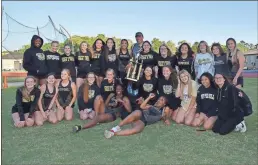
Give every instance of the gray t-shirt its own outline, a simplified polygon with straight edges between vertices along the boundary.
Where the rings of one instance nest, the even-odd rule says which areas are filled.
[[[230,73],[228,62],[227,57],[226,55],[222,55],[218,56],[214,55],[215,69],[215,74],[218,73],[220,73],[226,76],[231,76],[231,71]]]
[[[136,55],[139,51],[141,47],[138,43],[135,43],[132,48],[133,57],[137,56]]]

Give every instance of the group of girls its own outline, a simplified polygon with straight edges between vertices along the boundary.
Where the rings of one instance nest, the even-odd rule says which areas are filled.
[[[142,50],[138,59],[143,61],[143,71],[138,82],[130,81],[125,78],[128,67],[133,67],[129,60],[135,56],[128,47],[128,43],[126,39],[121,40],[121,47],[117,50],[113,38],[107,39],[106,44],[102,39],[97,39],[91,48],[85,41],[80,44],[80,49],[75,55],[71,54],[71,49],[70,45],[65,45],[63,56],[58,53],[58,42],[52,42],[50,51],[42,52],[43,39],[38,36],[33,36],[31,43],[31,48],[25,51],[23,65],[28,72],[23,87],[17,88],[16,103],[11,110],[15,126],[20,127],[36,125],[42,125],[47,120],[51,123],[56,123],[64,119],[73,120],[73,109],[77,100],[79,115],[81,120],[91,120],[83,126],[77,125],[73,127],[75,132],[93,127],[99,123],[110,122],[120,117],[122,121],[117,126],[105,131],[105,137],[109,138],[115,135],[125,136],[141,132],[145,126],[161,120],[168,126],[172,120],[179,124],[183,124],[195,127],[203,126],[206,130],[211,129],[215,132],[224,135],[234,130],[245,132],[246,128],[244,121],[244,116],[241,110],[236,111],[232,104],[232,89],[243,86],[242,74],[244,58],[243,54],[237,49],[235,40],[231,37],[226,41],[228,50],[226,55],[218,43],[213,44],[210,51],[208,45],[205,41],[201,41],[198,46],[198,51],[196,55],[187,43],[180,45],[175,56],[164,43],[159,48],[159,53],[154,52],[149,41],[145,41],[141,44]],[[133,128],[122,130],[121,126],[131,123]],[[36,87],[39,82],[40,88]]]

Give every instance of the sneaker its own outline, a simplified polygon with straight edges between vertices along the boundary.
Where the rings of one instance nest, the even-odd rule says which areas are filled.
[[[74,133],[78,133],[77,132],[81,131],[82,127],[80,125],[76,125],[72,128]]]
[[[109,139],[110,138],[113,136],[114,136],[114,132],[111,130],[105,130],[104,134],[105,138]]]
[[[237,124],[234,130],[235,132],[239,132],[242,125],[240,122],[238,125]]]
[[[115,126],[117,127],[113,127],[111,130],[111,131],[116,132],[122,131],[121,130],[120,126]]]
[[[246,132],[247,128],[244,120],[240,123],[241,125],[240,130],[238,130],[242,133]]]

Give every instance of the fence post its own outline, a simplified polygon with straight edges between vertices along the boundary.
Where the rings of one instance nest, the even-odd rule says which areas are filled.
[[[6,89],[4,88],[8,88],[7,77],[7,76],[2,77],[4,78],[3,88]]]

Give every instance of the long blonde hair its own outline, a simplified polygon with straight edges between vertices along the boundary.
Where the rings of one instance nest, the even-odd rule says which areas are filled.
[[[95,78],[95,74],[93,72],[89,72],[86,77],[87,77],[83,85],[83,99],[85,103],[88,103],[89,97],[89,84],[87,79],[90,74],[94,75]],[[95,84],[95,81],[94,82]]]
[[[35,77],[31,76],[28,76],[25,78],[24,85],[21,89],[22,95],[22,97],[28,101],[30,101],[30,94],[26,86],[26,83],[27,79],[32,78],[34,81],[35,83],[37,81]]]
[[[227,52],[227,58],[228,58],[230,54],[232,57],[231,61],[232,59],[232,63],[233,63],[237,62],[238,58],[237,60],[237,52],[240,51],[237,47],[237,45],[235,39],[231,38],[228,38],[226,42]],[[233,49],[232,53],[228,47],[228,41],[230,41],[230,40],[234,42],[235,46],[234,51]]]
[[[182,69],[179,73],[179,80],[177,81],[180,81],[180,99],[183,99],[183,93],[184,89],[186,86],[187,84],[188,86],[188,97],[191,97],[192,89],[192,80],[191,76],[188,71],[187,71],[183,69],[183,71]],[[186,85],[181,81],[180,76],[180,75],[184,74],[187,76],[188,76],[188,81]]]

